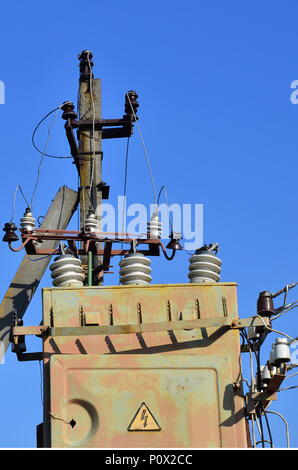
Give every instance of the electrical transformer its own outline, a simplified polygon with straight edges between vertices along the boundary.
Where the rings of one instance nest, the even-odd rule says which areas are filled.
[[[91,287],[60,287],[43,289],[43,324],[51,326],[51,334],[43,339],[44,369],[44,404],[43,443],[44,447],[131,448],[194,448],[247,447],[247,432],[242,399],[235,384],[241,376],[239,331],[230,327],[238,320],[236,287],[234,283],[203,283],[170,285]]]

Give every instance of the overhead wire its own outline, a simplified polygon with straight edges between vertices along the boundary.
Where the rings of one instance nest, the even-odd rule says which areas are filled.
[[[133,107],[128,92],[126,95],[130,105],[135,121],[139,134],[142,144],[143,148],[146,158],[149,171],[152,185],[155,206],[157,206],[157,203],[156,190],[153,175],[148,154],[143,137],[138,121],[138,120]]]
[[[289,390],[293,389],[298,388],[297,384],[296,386],[292,386],[278,389],[277,391],[279,392],[287,390]]]
[[[31,207],[33,210],[33,203],[36,191],[38,186],[40,175],[41,166],[44,158],[46,155],[46,149],[48,145],[50,137],[50,134],[51,128],[56,117],[59,111],[62,107],[64,103],[63,103],[59,106],[53,111],[51,112],[55,112],[55,113],[50,123],[48,130],[46,143],[44,147],[44,151],[40,153],[42,153],[42,154],[38,168],[37,175],[36,183],[32,194],[31,201]],[[48,115],[51,114],[50,112]]]
[[[128,137],[126,147],[125,162],[124,181],[123,193],[124,199],[123,207],[122,220],[122,233],[124,232],[125,214],[125,201],[127,189],[127,185],[128,167],[129,145],[130,137]],[[120,284],[120,273],[119,271],[119,286]],[[123,243],[122,241],[121,250],[123,250]],[[120,260],[122,260],[122,256],[121,254]]]
[[[255,319],[256,317],[260,318],[264,325],[267,330],[281,335],[287,337],[291,342],[295,341],[295,339],[284,333],[277,330],[271,328],[267,325],[266,324],[263,318],[259,315],[255,315]]]
[[[286,307],[279,313],[271,318],[272,321],[275,320],[291,310],[298,307],[298,301],[296,301],[290,304]]]
[[[44,156],[51,158],[58,159],[70,159],[74,157],[69,156],[59,156],[48,154],[38,148],[35,143],[35,136],[37,131],[40,126],[51,114],[55,112],[61,108],[63,104],[62,105],[52,110],[43,117],[39,122],[35,128],[32,135],[32,139],[31,137],[33,147],[41,154]]]
[[[173,235],[173,226],[172,222],[170,218],[170,213],[168,199],[166,187],[167,186],[163,185],[162,186],[159,192],[157,199],[157,209],[155,210],[158,210],[159,203],[160,197],[162,193],[162,191],[164,192],[166,203],[167,208],[168,218],[171,228],[171,232]]]
[[[298,375],[298,372],[295,373],[288,376],[286,376],[284,380],[294,377],[294,376]]]
[[[14,194],[13,201],[13,207],[12,216],[10,220],[10,224],[13,221],[15,213],[15,209],[16,197],[18,189],[19,189],[23,198],[26,203],[28,208],[31,209],[30,205],[27,200],[20,185],[18,184],[16,187]]]

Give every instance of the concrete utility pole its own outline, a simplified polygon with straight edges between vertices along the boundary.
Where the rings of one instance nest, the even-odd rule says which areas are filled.
[[[1,354],[5,352],[9,345],[9,334],[13,321],[14,312],[16,312],[20,320],[25,313],[36,290],[51,260],[51,257],[38,257],[33,263],[29,257],[25,256],[6,293],[0,305],[0,336],[1,344],[4,349],[0,353],[0,360],[2,359]],[[65,230],[71,218],[77,207],[77,192],[65,187],[61,187],[54,199],[39,229],[56,229]],[[48,241],[42,243],[42,248],[55,249],[58,245],[58,241]]]
[[[99,231],[101,228],[101,222],[102,192],[101,188],[102,178],[102,148],[101,144],[102,130],[95,130],[95,124],[91,130],[80,130],[78,134],[79,142],[79,157],[80,197],[80,225],[83,227],[90,208],[92,207],[99,221]],[[92,59],[93,55],[89,50],[85,50],[79,55],[80,65],[79,98],[78,111],[80,120],[92,120],[101,119],[101,80],[93,78],[92,68],[93,64]],[[102,264],[102,257],[92,255],[93,281],[93,285],[100,285],[103,280],[98,278],[99,269]],[[88,261],[87,255],[82,258],[82,263],[87,265]]]

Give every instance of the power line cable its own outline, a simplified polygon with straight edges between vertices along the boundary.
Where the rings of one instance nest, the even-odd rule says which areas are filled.
[[[298,388],[298,386],[291,386],[289,387],[278,389],[278,393],[279,392],[292,389]]]
[[[15,213],[15,207],[16,197],[18,189],[19,189],[22,195],[24,200],[26,203],[28,208],[31,209],[30,205],[27,200],[24,194],[20,185],[18,184],[16,187],[13,200],[13,207],[12,216],[10,222],[11,223],[13,221]]]
[[[170,216],[169,206],[167,192],[166,187],[167,186],[163,185],[160,190],[157,199],[157,207],[156,211],[158,209],[159,201],[163,190],[164,192],[167,208],[168,218],[171,228],[172,235],[174,233],[173,230],[173,225],[171,221]]]
[[[69,157],[63,156],[57,156],[49,154],[46,153],[38,148],[35,143],[35,135],[38,129],[43,122],[53,113],[60,109],[61,109],[62,105],[58,107],[57,107],[45,115],[39,122],[35,128],[32,135],[32,139],[31,137],[33,147],[41,154],[44,156],[51,158],[60,159],[70,159],[74,157],[68,156]]]
[[[271,318],[272,321],[275,320],[291,310],[298,307],[298,301],[296,301],[290,304],[277,315]]]
[[[281,335],[287,337],[292,342],[296,341],[295,340],[295,339],[284,333],[277,330],[271,328],[267,325],[266,324],[264,320],[260,315],[256,315],[255,318],[257,317],[260,318],[264,325],[267,330]]]
[[[33,210],[33,203],[36,191],[38,186],[40,175],[40,171],[43,160],[45,156],[46,149],[48,145],[50,137],[50,134],[51,128],[55,119],[56,118],[59,111],[62,108],[63,104],[63,103],[55,109],[55,113],[50,123],[48,130],[47,136],[47,140],[43,151],[42,154],[38,168],[37,175],[36,183],[32,194],[31,203],[31,207]]]
[[[138,120],[133,107],[128,92],[126,95],[130,105],[135,121],[139,133],[143,148],[146,158],[149,171],[153,190],[154,198],[155,205],[157,206],[157,201],[155,185],[149,158],[145,144],[142,133],[140,127],[138,123]]]
[[[124,231],[125,207],[125,201],[127,189],[127,184],[128,166],[129,146],[130,137],[128,137],[127,142],[126,148],[125,163],[124,182],[123,192],[124,200],[122,218],[122,234]],[[120,284],[120,273],[119,271],[119,286]],[[122,242],[121,249],[122,251],[123,249],[123,244]],[[120,261],[122,260],[122,256],[121,254]],[[125,231],[127,231],[127,227],[126,229]]]
[[[295,373],[288,376],[286,376],[284,380],[294,377],[294,376],[298,375],[298,372]]]

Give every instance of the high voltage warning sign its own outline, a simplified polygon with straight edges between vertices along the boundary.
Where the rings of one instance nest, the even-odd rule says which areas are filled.
[[[140,406],[132,420],[127,430],[130,431],[159,431],[162,429],[161,428],[157,422],[153,415],[145,403],[143,402]]]

